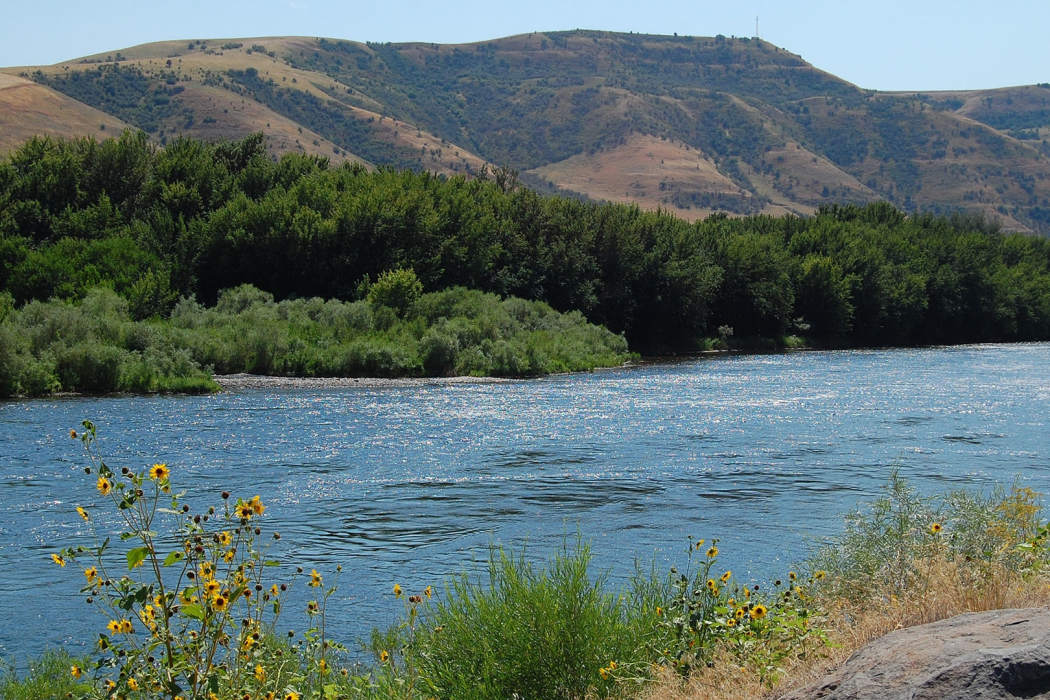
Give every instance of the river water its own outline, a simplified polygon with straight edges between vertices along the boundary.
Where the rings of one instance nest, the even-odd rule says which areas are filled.
[[[269,506],[266,518],[282,535],[281,561],[329,572],[340,564],[344,570],[328,616],[336,637],[350,644],[399,610],[389,593],[394,582],[411,592],[470,568],[492,542],[521,547],[541,559],[578,531],[593,546],[598,567],[622,582],[640,561],[664,567],[682,559],[687,535],[721,538],[722,559],[740,578],[780,576],[820,538],[839,532],[843,513],[875,497],[893,469],[929,494],[961,486],[985,489],[1017,479],[1039,491],[1050,493],[1050,343],[919,349],[718,356],[590,373],[493,384],[423,384],[407,387],[324,390],[245,390],[204,397],[97,397],[0,402],[0,656],[19,662],[49,646],[67,645],[76,654],[106,622],[76,594],[83,580],[75,566],[55,567],[48,554],[87,536],[74,507],[98,502],[80,443],[67,436],[85,417],[96,422],[109,464],[137,467],[167,461],[178,488],[188,487],[195,508],[218,503],[222,489],[248,497],[259,494]]]

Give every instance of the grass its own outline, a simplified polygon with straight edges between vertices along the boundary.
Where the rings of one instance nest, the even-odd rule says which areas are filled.
[[[527,560],[525,556],[497,548],[491,552],[485,575],[477,577],[466,575],[451,580],[443,595],[424,612],[423,623],[413,640],[418,660],[418,672],[445,697],[487,699],[506,698],[517,694],[523,697],[547,698],[618,697],[617,676],[645,674],[644,646],[656,620],[653,607],[627,605],[610,589],[604,576],[592,573],[590,548],[578,541],[574,547],[563,546],[543,567]],[[618,673],[608,673],[611,664]]]
[[[74,664],[82,668],[87,666],[87,660],[72,657],[67,652],[60,650],[49,650],[37,659],[30,661],[25,674],[21,677],[12,663],[0,669],[0,696],[6,700],[55,700],[72,696],[79,697],[87,693],[91,687],[83,676],[79,681],[70,672]]]
[[[1041,524],[1038,494],[1024,487],[997,487],[987,494],[961,489],[936,496],[922,496],[895,473],[885,486],[883,497],[846,517],[844,533],[821,546],[806,564],[810,570],[827,572],[813,594],[831,643],[821,655],[787,660],[780,678],[772,687],[753,674],[740,674],[738,665],[724,656],[683,683],[665,673],[650,689],[645,700],[690,700],[697,698],[748,700],[776,696],[820,679],[864,645],[892,631],[972,612],[1049,605],[1047,527]]]

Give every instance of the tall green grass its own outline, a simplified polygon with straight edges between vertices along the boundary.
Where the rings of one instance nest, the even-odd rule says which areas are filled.
[[[647,642],[656,621],[655,610],[631,605],[612,589],[603,574],[593,572],[591,548],[578,542],[572,547],[562,547],[544,566],[527,560],[523,551],[518,554],[499,548],[491,553],[484,576],[464,575],[450,580],[443,595],[424,612],[423,624],[414,641],[419,673],[444,697],[484,700],[513,697],[546,698],[608,697],[617,695],[619,686],[614,675],[601,672],[611,665],[645,675],[650,656]]]
[[[19,675],[13,664],[0,665],[0,698],[7,700],[63,700],[70,697],[80,698],[88,694],[91,688],[86,675],[77,680],[71,672],[72,667],[87,668],[89,664],[85,659],[76,658],[61,650],[49,650],[37,659],[30,661],[24,675]]]

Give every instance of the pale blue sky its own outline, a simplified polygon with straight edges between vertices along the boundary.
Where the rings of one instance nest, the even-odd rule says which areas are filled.
[[[631,2],[619,0],[535,0],[531,2],[483,2],[476,0],[430,3],[417,0],[342,0],[259,0],[250,3],[195,0],[107,0],[103,3],[68,0],[4,0],[0,8],[0,66],[47,64],[158,40],[289,35],[322,36],[363,41],[430,41],[440,43],[472,42],[525,32],[582,28],[669,34],[753,36],[757,14],[761,37],[794,52],[819,67],[866,88],[884,90],[921,90],[987,88],[1050,81],[1050,0],[720,0],[646,0]]]

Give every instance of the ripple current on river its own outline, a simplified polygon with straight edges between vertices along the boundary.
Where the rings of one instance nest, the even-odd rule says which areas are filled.
[[[624,582],[639,561],[664,567],[683,560],[686,535],[720,539],[724,562],[740,577],[772,578],[803,558],[815,540],[841,531],[843,513],[877,496],[893,468],[927,494],[964,486],[983,490],[1018,479],[1025,485],[1050,494],[1050,344],[1022,344],[922,349],[715,356],[606,371],[493,384],[446,384],[330,390],[245,390],[204,397],[97,397],[0,402],[0,636],[0,655],[19,663],[49,646],[67,645],[79,654],[106,621],[77,594],[83,577],[73,565],[60,570],[48,555],[87,536],[74,508],[98,502],[80,443],[67,436],[85,418],[96,421],[108,463],[138,468],[165,461],[195,509],[218,503],[221,489],[248,497],[259,494],[268,505],[268,527],[282,532],[281,561],[327,572],[342,564],[344,571],[328,617],[335,637],[350,644],[399,610],[389,591],[396,581],[411,592],[470,568],[492,542],[521,547],[540,559],[578,532],[594,547],[597,568]],[[306,616],[290,610],[288,620],[301,627]]]

